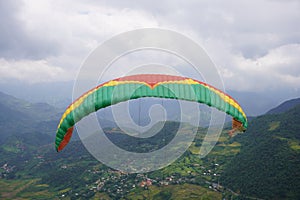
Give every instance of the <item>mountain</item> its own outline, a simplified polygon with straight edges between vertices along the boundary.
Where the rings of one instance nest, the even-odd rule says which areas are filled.
[[[60,108],[64,108],[69,105],[72,99],[72,95],[73,81],[54,82],[34,83],[26,83],[21,81],[19,82],[14,82],[10,83],[4,82],[0,82],[0,91],[5,93],[10,94],[20,99],[35,103],[40,102],[44,102],[53,106]]]
[[[294,99],[283,102],[283,103],[267,112],[266,114],[277,114],[285,112],[296,106],[300,104],[300,98],[296,98],[298,99]]]
[[[45,103],[31,103],[0,92],[0,167],[0,177],[11,178],[15,178],[15,173],[5,173],[8,172],[16,171],[16,169],[21,172],[28,167],[28,161],[32,161],[39,148],[54,141],[56,126],[57,128],[57,121],[59,114],[57,109]]]
[[[210,122],[211,118],[210,114],[212,108],[206,105],[193,102],[181,101],[176,100],[172,99],[163,99],[150,97],[146,98],[135,99],[104,108],[99,110],[97,114],[101,127],[109,128],[118,126],[117,124],[125,128],[132,128],[132,124],[134,124],[143,126],[152,125],[161,121],[178,121],[190,123],[195,123],[193,119],[199,117],[200,120],[199,123],[200,126],[208,126]],[[194,111],[195,107],[199,108],[200,116],[192,116],[192,114],[197,112]]]
[[[300,105],[278,114],[269,114],[251,118],[247,131],[232,138],[227,135],[228,129],[224,130],[212,151],[204,158],[199,157],[199,149],[205,137],[206,128],[194,127],[187,123],[183,126],[185,131],[198,130],[194,141],[184,154],[172,164],[162,169],[142,174],[129,174],[111,169],[91,156],[80,141],[72,139],[63,151],[57,153],[54,148],[54,141],[55,133],[62,111],[44,103],[31,103],[0,93],[0,186],[0,198],[7,199],[58,199],[62,198],[76,199],[179,199],[184,197],[198,199],[300,199],[300,134]],[[157,135],[146,138],[137,138],[127,135],[121,130],[115,127],[115,123],[107,119],[112,110],[108,109],[98,115],[102,123],[106,124],[104,131],[107,137],[120,148],[130,151],[141,153],[150,152],[154,149],[161,149],[164,144],[172,140],[180,123],[168,121]],[[132,112],[136,112],[137,101],[131,101]],[[138,122],[139,118],[135,113],[131,113],[134,121]],[[147,122],[147,116],[141,116],[141,124]],[[145,111],[151,104],[147,102],[140,102],[147,105]],[[171,101],[167,110],[172,108]]]
[[[247,195],[265,199],[300,199],[300,173],[299,169],[300,165],[300,104],[285,112],[277,114],[265,115],[255,118],[249,123],[249,127],[245,134],[238,135],[233,140],[241,144],[240,152],[229,162],[228,162],[224,171],[220,178],[220,182],[237,193],[247,196]],[[292,100],[284,103],[273,110],[278,112],[287,109],[297,101]]]
[[[46,103],[32,103],[19,99],[7,94],[0,92],[0,105],[1,105],[3,109],[10,110],[11,112],[6,113],[1,111],[2,115],[1,113],[2,118],[4,115],[13,113],[15,115],[19,114],[22,115],[26,115],[26,117],[32,119],[40,121],[43,120],[57,119],[59,110],[56,108]],[[12,118],[17,117],[17,118],[19,117],[15,116]]]
[[[52,135],[53,138],[55,132],[60,113],[56,108],[45,103],[30,103],[26,101],[18,99],[12,96],[0,92],[0,142],[2,142],[8,138],[17,136],[18,137],[30,133],[36,133]],[[26,138],[31,137],[26,135]]]
[[[299,96],[299,92],[292,91],[290,90],[285,90],[271,89],[266,92],[267,91],[258,91],[254,92],[240,91],[236,91],[230,90],[226,91],[231,96],[238,101],[241,106],[245,112],[248,116],[256,116],[264,114],[272,108],[277,106],[281,102],[283,102],[287,100],[287,99],[291,99],[296,97]]]

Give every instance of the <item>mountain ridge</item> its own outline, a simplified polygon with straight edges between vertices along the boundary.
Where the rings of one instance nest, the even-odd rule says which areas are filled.
[[[300,98],[294,98],[296,99],[292,99],[285,101],[279,105],[269,110],[266,114],[279,114],[287,111],[300,104]]]

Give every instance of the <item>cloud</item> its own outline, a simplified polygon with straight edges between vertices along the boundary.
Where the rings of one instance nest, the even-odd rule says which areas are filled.
[[[50,81],[65,80],[64,76],[58,75],[67,72],[74,77],[80,65],[90,52],[104,41],[117,34],[138,28],[157,27],[171,29],[187,35],[204,47],[219,69],[227,88],[242,91],[248,91],[265,90],[278,87],[299,88],[299,62],[300,26],[298,26],[300,18],[300,1],[289,1],[269,0],[237,1],[231,0],[221,3],[217,0],[207,1],[200,1],[192,0],[187,3],[179,0],[170,0],[162,1],[158,4],[148,1],[133,2],[128,0],[96,1],[89,0],[85,2],[68,0],[55,2],[51,0],[33,1],[28,0],[20,1],[0,1],[0,20],[1,26],[0,37],[1,79],[20,79],[25,81],[38,82],[46,79]]]
[[[79,55],[83,58],[100,43],[114,35],[119,33],[137,28],[158,26],[152,18],[152,16],[143,11],[127,9],[119,9],[104,5],[93,6],[79,1],[71,1],[67,0],[54,3],[50,0],[39,1],[34,3],[31,1],[26,0],[21,13],[20,18],[22,18],[25,24],[26,31],[32,33],[34,37],[37,41],[48,41],[48,43],[52,43],[59,48],[60,51],[58,55],[65,54],[70,54],[75,57]]]
[[[0,0],[0,25],[1,23],[0,32],[0,56],[4,58],[13,59],[26,59],[24,58],[33,59],[39,59],[45,56],[50,55],[54,55],[58,53],[59,47],[55,41],[51,40],[51,38],[43,38],[42,35],[37,35],[29,30],[27,30],[26,25],[30,19],[25,19],[21,17],[25,4],[21,1],[11,0],[13,1],[8,1]]]
[[[299,57],[300,53],[300,44],[293,44],[289,45],[285,45],[275,48],[271,50],[265,55],[261,57],[253,59],[243,57],[241,54],[232,56],[227,58],[227,66],[222,67],[220,70],[223,75],[224,80],[227,87],[234,90],[241,91],[258,91],[279,90],[283,90],[289,88],[295,89],[299,89],[300,83],[300,61]]]
[[[67,81],[72,79],[74,75],[66,70],[56,66],[53,66],[44,60],[38,60],[34,61],[30,60],[8,61],[2,58],[0,61],[0,82],[9,82],[17,80],[20,81],[32,83],[48,82],[59,81],[63,80]]]
[[[48,73],[49,77],[58,72],[58,69],[67,71],[74,75],[77,71],[81,64],[91,51],[104,41],[114,35],[121,32],[144,27],[153,27],[157,26],[156,21],[149,15],[143,11],[127,9],[119,9],[104,5],[95,6],[86,4],[79,1],[63,1],[54,3],[50,0],[46,0],[34,2],[29,0],[25,0],[20,3],[16,1],[11,1],[7,3],[0,1],[0,10],[2,29],[0,37],[0,56],[3,66],[1,66],[2,74],[1,78],[16,78],[26,81],[35,82],[44,81],[44,79],[34,75]],[[57,78],[49,78],[48,81],[57,81]],[[23,74],[27,70],[32,72]],[[62,80],[65,78],[60,76]]]

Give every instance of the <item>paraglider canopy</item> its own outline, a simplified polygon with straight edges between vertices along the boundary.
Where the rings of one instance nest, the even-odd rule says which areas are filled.
[[[57,129],[55,143],[57,151],[61,151],[68,143],[72,135],[74,124],[91,113],[108,106],[133,99],[148,97],[152,97],[174,99],[198,102],[216,108],[221,111],[225,112],[233,117],[232,130],[228,133],[232,136],[235,131],[245,131],[248,125],[247,118],[244,112],[238,103],[231,97],[223,92],[212,86],[203,82],[193,79],[185,77],[168,75],[154,74],[141,74],[135,75],[127,76],[108,81],[93,88],[85,93],[73,102],[66,110],[62,116]]]

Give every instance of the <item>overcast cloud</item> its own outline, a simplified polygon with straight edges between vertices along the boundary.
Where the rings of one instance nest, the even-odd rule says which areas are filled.
[[[223,4],[218,1],[177,1],[171,0],[154,3],[150,1],[78,1],[74,0],[56,1],[49,0],[33,1],[10,1],[0,0],[0,81],[5,82],[14,80],[37,83],[47,81],[73,80],[81,64],[91,51],[104,41],[117,34],[138,28],[157,27],[175,30],[188,36],[204,47],[217,66],[224,80],[226,89],[242,91],[263,91],[271,89],[288,88],[300,92],[300,11],[300,5],[299,1],[272,0],[268,1],[255,0],[251,1],[227,1]]]

